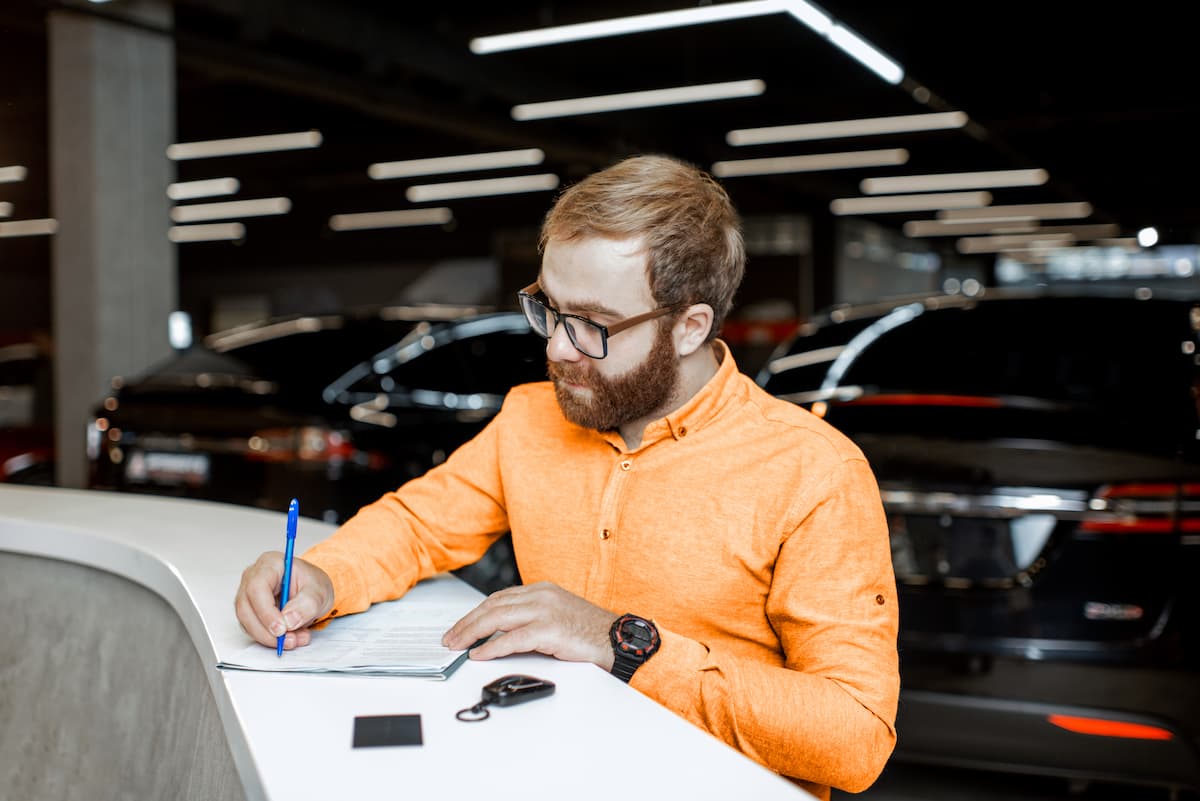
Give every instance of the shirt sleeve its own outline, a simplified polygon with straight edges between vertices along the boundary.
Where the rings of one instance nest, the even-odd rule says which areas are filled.
[[[312,547],[302,557],[328,573],[335,589],[335,605],[327,618],[364,611],[373,603],[400,597],[421,579],[477,561],[492,543],[509,529],[497,456],[498,433],[504,410],[475,437],[455,451],[446,462],[364,507],[324,541]]]
[[[807,784],[835,786],[853,793],[866,789],[878,777],[894,747],[899,678],[897,649],[898,611],[887,526],[874,476],[861,457],[843,460],[819,489],[803,500],[802,520],[781,545],[767,604],[767,614],[782,643],[784,665],[771,665],[747,659],[665,630],[659,652],[636,672],[631,685],[770,768]]]

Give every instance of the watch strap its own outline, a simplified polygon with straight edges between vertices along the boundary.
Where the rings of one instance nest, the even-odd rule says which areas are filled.
[[[611,673],[625,683],[629,683],[637,669],[640,667],[644,660],[622,652],[614,651],[614,661]]]

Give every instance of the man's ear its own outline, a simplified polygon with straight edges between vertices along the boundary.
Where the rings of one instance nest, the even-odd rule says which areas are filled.
[[[687,356],[699,349],[707,340],[714,318],[714,312],[711,306],[704,303],[690,305],[676,324],[674,332],[675,336],[677,353],[682,357]]]

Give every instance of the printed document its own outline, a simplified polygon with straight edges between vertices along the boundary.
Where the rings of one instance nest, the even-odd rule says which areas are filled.
[[[313,630],[311,644],[276,655],[275,648],[254,643],[218,664],[220,668],[258,671],[315,673],[319,672],[350,673],[358,675],[400,675],[445,678],[467,658],[467,651],[447,649],[441,645],[442,634],[483,599],[456,578],[443,575],[420,582],[401,599],[373,604],[366,612],[333,619],[324,628]]]

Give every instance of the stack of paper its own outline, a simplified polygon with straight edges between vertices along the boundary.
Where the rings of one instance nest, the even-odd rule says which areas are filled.
[[[312,632],[310,645],[276,654],[275,648],[253,644],[217,664],[220,668],[260,671],[317,673],[321,672],[447,678],[467,656],[467,651],[450,650],[441,645],[441,637],[458,620],[473,608],[482,599],[463,592],[461,583],[450,577],[440,577],[420,583],[399,600],[374,604],[367,612],[335,619],[323,628]]]

